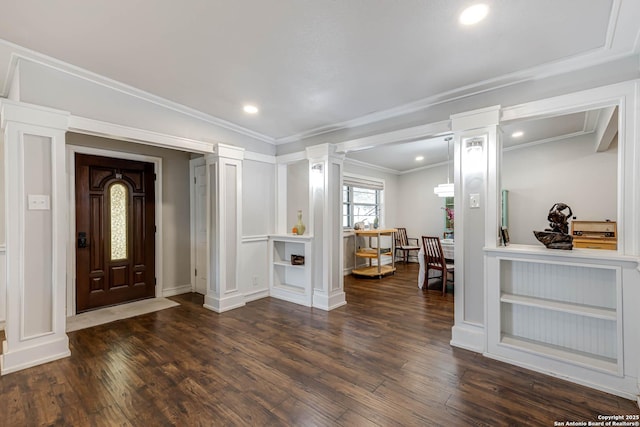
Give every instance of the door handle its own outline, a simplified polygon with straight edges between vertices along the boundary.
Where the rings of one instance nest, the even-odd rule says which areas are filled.
[[[78,233],[77,246],[79,248],[86,248],[88,244],[87,236],[85,235],[88,233],[84,232],[80,232]]]

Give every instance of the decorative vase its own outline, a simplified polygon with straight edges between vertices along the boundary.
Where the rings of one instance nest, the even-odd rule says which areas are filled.
[[[375,217],[373,224],[373,228],[376,229],[378,229],[379,225],[379,222],[378,217]]]
[[[297,231],[297,235],[303,235],[304,233],[306,228],[303,222],[302,221],[302,212],[303,211],[299,210],[297,212],[298,223],[297,221],[296,227]]]

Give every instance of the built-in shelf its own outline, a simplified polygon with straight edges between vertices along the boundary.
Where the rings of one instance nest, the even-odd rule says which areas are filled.
[[[506,303],[541,308],[549,310],[574,314],[606,320],[616,321],[617,317],[617,313],[615,309],[585,305],[528,296],[515,295],[503,292],[500,299],[501,302]]]
[[[624,270],[638,268],[633,258],[610,251],[587,249],[567,251],[525,245],[487,249],[487,354],[515,364],[519,364],[585,382],[597,382],[601,384],[622,384],[625,373],[622,286]]]
[[[295,265],[293,264],[289,261],[275,261],[274,260],[273,265],[285,267],[289,268],[293,268],[304,269],[305,267],[305,265]]]
[[[311,244],[313,237],[309,235],[269,235],[270,261],[270,293],[272,297],[307,306],[312,306],[313,292],[311,281]],[[290,263],[292,255],[304,257],[304,264],[299,265]]]
[[[618,369],[618,363],[617,359],[603,357],[584,352],[580,352],[575,350],[531,340],[524,338],[503,334],[500,341],[501,345],[533,353],[563,361],[567,361],[590,368],[615,373]]]

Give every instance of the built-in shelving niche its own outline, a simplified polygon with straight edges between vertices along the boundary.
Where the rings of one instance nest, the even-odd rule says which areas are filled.
[[[272,235],[270,239],[270,296],[310,307],[313,299],[311,281],[311,246],[312,236],[280,235]],[[291,255],[304,256],[304,264],[296,265],[291,263]]]
[[[499,328],[500,332],[498,346],[515,349],[567,362],[600,371],[616,374],[621,373],[622,365],[620,294],[620,269],[612,266],[592,265],[569,265],[565,263],[500,259]]]

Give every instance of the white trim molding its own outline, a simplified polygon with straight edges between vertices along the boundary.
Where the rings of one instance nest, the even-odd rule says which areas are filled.
[[[461,322],[453,326],[452,331],[452,338],[450,342],[450,345],[479,353],[484,353],[486,349],[486,342],[484,326],[467,322]]]
[[[121,140],[164,148],[200,153],[204,154],[213,152],[214,143],[200,141],[163,134],[157,132],[120,125],[71,115],[69,122],[69,130],[74,132],[107,138]]]

